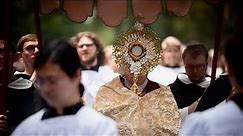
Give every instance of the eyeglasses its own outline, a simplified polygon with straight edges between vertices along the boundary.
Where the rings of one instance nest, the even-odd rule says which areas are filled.
[[[190,71],[193,71],[195,69],[198,71],[204,70],[204,69],[206,66],[206,64],[200,64],[196,65],[191,65],[185,66],[186,69]]]
[[[26,51],[32,53],[34,52],[37,47],[38,49],[38,46],[36,45],[28,45],[27,47],[23,48],[23,51]]]
[[[95,45],[94,43],[89,43],[91,44],[83,44],[78,46],[79,48],[83,48],[84,46],[89,47],[91,47]]]
[[[47,77],[43,78],[45,77],[37,77],[36,81],[34,83],[35,88],[39,89],[40,88],[45,84],[48,86],[58,85],[56,84],[60,81],[61,77],[58,77],[51,76]]]

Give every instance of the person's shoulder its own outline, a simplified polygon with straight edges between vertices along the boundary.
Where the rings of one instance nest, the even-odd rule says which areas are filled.
[[[8,88],[16,90],[21,90],[28,89],[33,85],[32,81],[29,80],[21,77],[12,82],[8,84]]]
[[[204,130],[206,125],[204,124],[206,124],[204,116],[201,115],[204,113],[200,112],[196,112],[194,113],[193,113],[186,117],[185,121],[183,122],[182,127],[179,133],[180,136],[195,135],[205,135],[205,132],[202,131]]]
[[[237,106],[233,101],[228,101],[227,103],[220,105],[216,107],[211,108],[203,112],[202,111],[202,116],[206,119],[210,121],[214,121],[214,122],[218,120],[230,118],[235,114],[236,114],[241,111],[240,110]]]
[[[105,116],[99,112],[94,110],[94,109],[89,106],[83,106],[80,110],[78,114],[79,124],[81,126],[83,126],[86,135],[118,135],[117,125],[116,124],[114,120],[106,116]]]
[[[196,112],[189,115],[188,120],[198,120],[196,121],[200,122],[206,121],[211,124],[216,123],[220,121],[226,120],[230,118],[232,118],[233,115],[238,113],[239,112],[240,112],[236,104],[232,101],[230,101],[222,105],[208,109],[208,110],[201,112]]]
[[[80,109],[79,114],[83,119],[84,119],[88,121],[89,122],[85,122],[90,124],[91,124],[91,125],[95,123],[103,123],[101,122],[106,123],[104,122],[114,124],[116,122],[112,121],[114,120],[110,118],[106,116],[105,116],[101,113],[95,110],[89,106],[84,106]]]
[[[213,108],[212,108],[202,112],[195,112],[186,117],[186,118],[182,125],[182,129],[180,130],[180,134],[181,136],[192,135],[207,135],[212,134],[212,129],[216,120],[218,120],[216,116],[214,115],[220,114],[218,109],[215,107]]]
[[[241,113],[240,109],[236,106],[234,102],[230,101],[225,104],[217,107],[214,107],[202,112],[196,112],[189,115],[184,122],[181,130],[180,135],[199,135],[197,134],[206,135],[229,133],[229,134],[236,128],[232,129],[232,126],[234,126],[238,123],[235,122],[238,120]]]
[[[106,65],[102,65],[104,66],[100,66],[98,70],[98,73],[102,73],[105,72],[105,73],[109,72],[113,72],[111,68]]]
[[[28,123],[29,122],[34,123],[39,121],[39,119],[40,121],[45,111],[46,110],[42,109],[41,110],[33,114],[24,120],[22,123]]]
[[[123,86],[123,85],[121,81],[121,75],[116,77],[115,77],[110,81],[100,87],[110,88],[108,89],[114,88],[118,88],[116,89],[124,87]]]
[[[86,83],[87,81],[89,83],[90,82],[97,78],[98,78],[98,72],[91,70],[82,70],[82,75],[81,73],[82,78],[82,82]]]
[[[43,115],[45,111],[43,110],[45,109],[43,109],[39,111],[30,116],[20,123],[16,129],[14,130],[13,135],[21,133],[23,130],[29,130],[33,128],[34,130],[39,122],[40,122]]]
[[[183,84],[184,84],[180,79],[178,76],[180,76],[180,75],[185,73],[180,73],[178,74],[177,75],[177,76],[175,80],[173,80],[175,81],[171,83],[167,86],[177,86]]]
[[[156,95],[160,97],[163,97],[163,100],[169,102],[169,103],[173,103],[174,105],[175,102],[174,97],[171,90],[169,86],[165,86],[160,84],[159,85],[160,88],[155,90],[156,91],[152,91],[155,92]]]

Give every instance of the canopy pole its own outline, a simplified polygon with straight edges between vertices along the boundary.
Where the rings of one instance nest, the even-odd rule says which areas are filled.
[[[6,114],[6,110],[7,110],[6,106],[7,94],[7,86],[9,82],[11,75],[10,75],[12,71],[12,63],[10,63],[10,61],[12,62],[10,58],[11,56],[11,43],[10,45],[11,37],[11,4],[9,0],[5,0],[4,3],[5,7],[4,8],[4,28],[4,59],[3,74],[1,75],[0,98],[0,114]]]
[[[42,39],[41,26],[40,22],[39,9],[39,2],[41,1],[37,0],[32,0],[34,13],[35,24],[36,32],[38,40],[38,49],[41,50],[42,48]]]
[[[223,20],[224,6],[224,2],[219,3],[216,8],[217,12],[216,28],[215,35],[214,50],[213,60],[212,64],[211,79],[211,84],[215,79],[216,72],[218,57],[219,57],[219,53],[220,45],[221,35]]]

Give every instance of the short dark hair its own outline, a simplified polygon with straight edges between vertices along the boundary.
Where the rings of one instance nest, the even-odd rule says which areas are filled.
[[[204,45],[204,44],[197,42],[191,42],[193,43],[189,43],[184,51],[182,55],[183,60],[185,60],[185,57],[188,55],[194,58],[196,58],[196,57],[201,55],[205,56],[206,62],[208,58],[208,52],[205,46]]]
[[[241,62],[241,58],[243,57],[243,52],[242,54],[243,49],[242,38],[234,36],[230,36],[226,41],[224,45],[225,49],[224,54],[225,54],[225,58],[227,62],[232,68],[233,72],[238,84],[241,86],[243,86],[243,70],[242,72],[243,66]]]
[[[81,68],[81,63],[80,65],[79,57],[75,48],[72,47],[68,42],[61,40],[52,40],[45,43],[44,46],[43,50],[42,50],[37,54],[36,59],[34,63],[34,69],[38,69],[42,67],[48,62],[55,63],[53,64],[58,64],[63,71],[70,77],[74,77],[76,73],[77,70]],[[82,96],[84,89],[80,82],[80,90],[81,96]]]

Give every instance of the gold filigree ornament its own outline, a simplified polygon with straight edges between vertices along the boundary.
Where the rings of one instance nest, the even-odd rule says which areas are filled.
[[[120,67],[125,67],[129,69],[129,72],[133,74],[133,84],[131,88],[133,92],[137,93],[139,92],[139,88],[136,83],[138,79],[137,80],[138,75],[145,75],[150,71],[158,64],[160,56],[161,51],[160,40],[152,30],[148,27],[146,27],[141,23],[137,21],[131,29],[120,34],[117,39],[114,45],[113,56],[114,54],[116,64]]]

